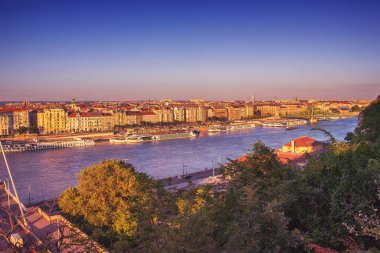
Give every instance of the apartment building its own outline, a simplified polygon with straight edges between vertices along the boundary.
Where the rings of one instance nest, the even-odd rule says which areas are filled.
[[[196,110],[197,120],[199,122],[205,122],[207,118],[207,108],[200,106],[198,106]]]
[[[173,122],[174,120],[174,113],[172,108],[168,107],[165,107],[161,109],[161,117],[160,121],[163,122]]]
[[[13,123],[13,117],[12,112],[2,111],[0,111],[0,136],[11,136],[13,133],[13,128],[14,130]]]
[[[207,118],[211,118],[215,117],[214,109],[211,107],[207,107],[206,110]]]
[[[125,111],[119,110],[113,110],[112,112],[114,125],[117,125],[122,126],[127,124],[127,119]]]
[[[3,122],[8,125],[6,127],[11,126],[12,128],[11,132],[13,133],[22,127],[26,127],[27,129],[30,125],[29,120],[29,113],[30,109],[28,108],[2,108],[0,111],[3,115]],[[5,119],[9,117],[13,118],[11,120],[7,120]],[[4,124],[4,130],[6,128]]]
[[[241,112],[242,114],[242,108],[238,106],[229,106],[231,107],[227,107],[228,113],[228,120],[232,121],[236,120],[240,120],[242,117]],[[245,112],[245,107],[244,110]]]
[[[219,118],[226,118],[227,120],[228,116],[228,109],[226,107],[222,106],[215,106],[214,105],[213,110],[214,117]]]
[[[246,104],[245,107],[245,116],[246,118],[250,118],[253,117],[254,113],[254,106],[249,104]]]
[[[73,112],[68,115],[68,131],[73,133],[74,132],[92,132],[111,131],[114,129],[115,123],[115,117],[112,113],[90,112]]]
[[[178,106],[174,107],[174,112],[173,110],[174,116],[174,121],[180,122],[184,122],[185,120],[185,111],[184,107],[176,107]]]
[[[307,107],[305,105],[295,104],[284,104],[286,105],[281,105],[279,109],[279,115],[283,116],[304,113],[307,111]]]
[[[279,116],[280,106],[280,104],[258,104],[260,105],[256,105],[256,109],[258,113],[259,114],[264,116],[265,115],[275,116]]]
[[[16,130],[21,129],[19,128],[24,127],[28,128],[29,126],[29,109],[25,108],[14,108],[16,109],[12,109],[13,117],[13,129]]]
[[[193,106],[187,106],[184,108],[185,112],[185,122],[189,123],[193,123],[197,122],[197,107]]]
[[[142,121],[145,122],[151,123],[155,123],[159,122],[159,118],[157,114],[153,112],[149,111],[144,111],[146,112],[141,112],[142,117]]]
[[[44,134],[55,133],[61,133],[68,132],[68,125],[67,120],[68,122],[68,116],[66,112],[63,108],[57,107],[50,107],[52,108],[47,108],[39,110],[37,110],[36,119],[38,129],[39,129],[40,133]]]
[[[142,115],[140,111],[127,111],[126,114],[126,119],[127,125],[134,125],[141,124],[142,120]]]

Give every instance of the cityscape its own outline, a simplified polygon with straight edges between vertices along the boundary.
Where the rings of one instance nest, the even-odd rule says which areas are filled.
[[[187,101],[173,101],[169,99],[157,101],[125,102],[77,102],[73,98],[71,102],[49,103],[32,103],[28,102],[18,103],[6,103],[0,107],[1,126],[1,135],[4,137],[17,135],[34,134],[38,135],[72,133],[84,133],[114,131],[123,126],[134,127],[160,126],[167,124],[199,125],[208,122],[245,120],[269,117],[312,117],[312,113],[317,117],[327,118],[336,115],[354,115],[369,104],[370,100],[340,101],[295,100],[263,101],[255,101],[255,94],[250,101],[204,101],[200,99],[195,99]]]
[[[380,2],[375,0],[306,1],[302,0],[238,1],[13,1],[3,0],[0,6],[0,253],[144,253],[247,253],[331,253],[346,252],[375,253],[380,251],[380,14]]]

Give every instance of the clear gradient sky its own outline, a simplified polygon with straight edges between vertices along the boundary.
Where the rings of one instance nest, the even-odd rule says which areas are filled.
[[[13,100],[70,100],[73,96],[78,100],[131,100],[168,98],[177,99],[201,98],[206,99],[249,99],[252,93],[259,99],[290,98],[341,99],[374,98],[380,93],[380,0],[340,0],[220,1],[142,1],[80,1],[37,1],[0,0],[0,101]]]

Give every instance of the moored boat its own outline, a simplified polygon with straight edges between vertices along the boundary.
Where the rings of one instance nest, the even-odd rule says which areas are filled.
[[[175,139],[179,139],[196,137],[198,134],[198,132],[194,131],[191,131],[187,132],[181,132],[167,133],[155,135],[152,136],[152,140],[155,141],[170,140]]]
[[[208,131],[210,133],[214,133],[221,132],[221,129],[219,128],[209,128]]]

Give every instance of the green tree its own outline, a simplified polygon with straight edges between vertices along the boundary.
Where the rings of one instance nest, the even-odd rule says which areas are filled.
[[[373,239],[359,237],[351,238],[352,236],[343,224],[351,224],[355,222],[355,214],[370,209],[369,207],[380,208],[378,196],[380,168],[379,163],[380,151],[374,137],[378,135],[378,129],[372,120],[368,120],[367,117],[379,118],[380,110],[376,110],[378,105],[375,101],[366,111],[372,113],[365,113],[355,134],[351,133],[346,136],[349,143],[338,142],[333,137],[325,152],[315,159],[311,159],[303,171],[299,172],[296,183],[293,189],[296,200],[293,210],[289,214],[291,221],[291,226],[297,227],[301,230],[310,234],[312,242],[326,246],[332,247],[338,250],[343,250],[347,248],[344,242],[349,237],[348,241],[353,241],[363,248],[370,247],[376,244]]]
[[[162,204],[160,199],[164,194],[163,189],[159,186],[158,182],[153,180],[146,175],[135,171],[131,164],[125,164],[120,161],[108,160],[89,167],[82,170],[78,176],[78,185],[74,188],[70,188],[62,193],[59,200],[59,205],[63,212],[70,217],[75,217],[83,220],[100,240],[108,246],[114,241],[124,240],[129,247],[133,247],[142,238],[144,233],[151,230],[152,226],[156,225],[160,218]]]
[[[362,110],[361,107],[357,106],[359,105],[354,105],[351,109],[352,112],[360,112]]]
[[[371,142],[380,142],[380,123],[379,125],[380,119],[380,96],[378,96],[378,97],[375,101],[371,103],[371,105],[361,112],[361,114],[359,118],[359,125],[357,129],[356,130],[357,135],[362,139],[367,140]]]
[[[30,126],[28,129],[28,132],[31,134],[39,134],[39,130],[37,126],[32,126],[34,125]]]
[[[229,181],[228,188],[223,200],[231,208],[229,211],[229,229],[225,230],[226,243],[224,246],[228,251],[249,252],[291,252],[297,250],[304,239],[298,229],[290,229],[289,224],[290,220],[286,215],[291,208],[294,201],[294,197],[291,192],[295,178],[295,172],[289,167],[281,164],[278,160],[273,150],[260,143],[256,143],[245,161],[233,161],[223,168],[223,177]]]
[[[24,126],[22,126],[17,130],[18,134],[26,134],[28,132],[28,128]]]

